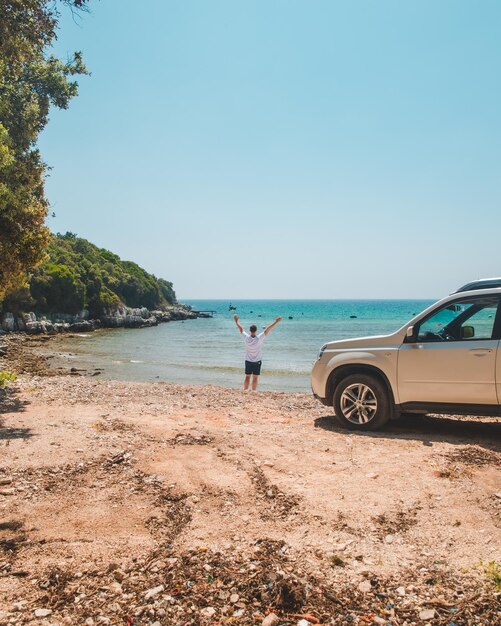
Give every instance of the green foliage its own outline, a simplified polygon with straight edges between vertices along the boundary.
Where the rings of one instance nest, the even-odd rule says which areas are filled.
[[[484,566],[484,571],[490,581],[494,584],[497,591],[501,591],[501,568],[500,564],[496,561],[491,561]]]
[[[75,313],[84,308],[88,308],[92,317],[99,317],[108,309],[124,304],[131,307],[145,306],[150,309],[161,309],[176,302],[176,296],[171,283],[150,274],[133,262],[121,260],[118,256],[107,250],[98,247],[72,233],[51,236],[47,249],[47,259],[31,273],[28,294],[26,288],[20,288],[8,294],[4,303],[4,310],[18,311],[29,302],[31,308],[39,312]]]
[[[42,261],[50,233],[43,223],[49,207],[44,191],[46,167],[36,146],[39,134],[47,124],[50,106],[65,109],[78,90],[77,83],[70,77],[86,72],[80,53],[75,53],[67,63],[47,54],[46,49],[55,39],[58,20],[57,2],[53,0],[0,0],[0,298],[17,283],[24,272]],[[88,0],[61,0],[70,7],[84,8]]]
[[[14,373],[7,371],[0,370],[0,389],[6,388],[5,387],[9,384],[7,383],[12,382],[16,380],[16,376]]]

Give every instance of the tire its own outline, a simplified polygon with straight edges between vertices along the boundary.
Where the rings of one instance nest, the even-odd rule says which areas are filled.
[[[361,373],[347,376],[336,386],[333,397],[333,406],[337,422],[343,427],[351,430],[370,431],[379,429],[391,419],[393,408],[393,402],[385,385],[377,377]]]

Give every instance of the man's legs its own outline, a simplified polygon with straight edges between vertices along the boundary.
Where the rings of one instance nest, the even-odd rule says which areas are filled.
[[[248,390],[251,377],[250,373],[248,376],[246,373],[244,381],[244,391],[246,391]]]
[[[252,391],[256,391],[258,383],[258,380],[259,376],[255,374],[253,374],[252,381]]]

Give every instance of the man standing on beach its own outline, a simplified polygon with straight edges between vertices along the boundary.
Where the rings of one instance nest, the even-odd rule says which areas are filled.
[[[250,335],[244,331],[237,315],[234,315],[234,320],[241,334],[245,344],[246,353],[245,358],[245,369],[244,390],[248,390],[252,375],[252,391],[256,390],[261,369],[262,357],[262,345],[266,336],[271,330],[275,326],[282,320],[282,317],[277,317],[275,321],[262,332],[257,335],[257,328],[254,324],[250,326]]]

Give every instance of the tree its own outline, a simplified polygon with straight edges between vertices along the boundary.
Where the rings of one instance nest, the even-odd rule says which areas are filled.
[[[58,5],[55,0],[0,0],[0,302],[9,288],[19,287],[24,273],[42,261],[50,233],[44,223],[49,206],[44,191],[46,167],[36,146],[39,134],[47,124],[50,106],[65,109],[78,90],[78,84],[70,77],[87,73],[80,53],[76,52],[70,60],[63,62],[46,52],[55,39],[59,16]],[[73,8],[85,10],[88,0],[60,0],[60,4]]]

